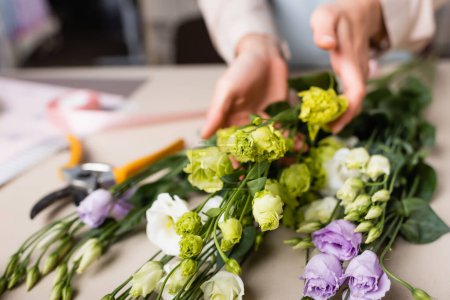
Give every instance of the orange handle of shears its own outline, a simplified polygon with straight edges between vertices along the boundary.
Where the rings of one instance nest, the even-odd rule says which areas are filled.
[[[115,179],[116,184],[122,182],[128,178],[134,175],[147,166],[150,165],[160,159],[177,152],[182,150],[185,145],[184,140],[179,139],[174,142],[166,147],[160,150],[149,155],[136,160],[122,167],[113,169],[113,172]]]
[[[83,150],[82,145],[78,138],[73,135],[69,134],[67,137],[69,144],[70,152],[70,156],[69,161],[62,167],[65,168],[72,168],[78,166],[81,162],[83,158]]]

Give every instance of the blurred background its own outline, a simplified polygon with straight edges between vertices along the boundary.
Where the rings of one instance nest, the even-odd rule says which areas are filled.
[[[0,68],[84,66],[118,66],[129,65],[219,63],[223,62],[213,48],[196,2],[191,0],[0,0]],[[440,36],[450,34],[450,4],[438,12],[438,31],[434,42],[428,50],[445,57],[450,56],[450,45],[439,43]]]

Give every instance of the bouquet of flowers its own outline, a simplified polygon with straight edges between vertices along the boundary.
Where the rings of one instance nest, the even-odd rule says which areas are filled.
[[[222,129],[202,147],[185,151],[163,159],[126,182],[107,191],[99,190],[89,195],[78,207],[78,215],[71,215],[40,230],[28,239],[11,258],[0,282],[0,293],[24,280],[31,289],[43,275],[57,268],[51,299],[70,299],[72,295],[72,276],[83,271],[123,236],[147,223],[147,238],[160,249],[133,274],[102,299],[154,298],[159,299],[242,299],[245,285],[239,275],[244,261],[264,241],[264,235],[282,225],[297,230],[299,235],[285,242],[306,254],[304,299],[328,299],[340,294],[345,299],[382,299],[390,288],[391,280],[396,280],[409,289],[414,299],[432,299],[426,292],[401,279],[386,268],[383,260],[399,236],[413,243],[429,243],[448,232],[449,228],[433,211],[429,205],[437,180],[434,169],[425,163],[426,152],[434,143],[434,127],[422,118],[422,112],[431,100],[430,91],[408,66],[408,76],[398,71],[369,83],[369,91],[362,113],[337,137],[329,133],[328,124],[338,118],[347,108],[347,100],[339,93],[333,74],[325,73],[290,80],[290,87],[298,92],[297,103],[280,102],[270,105],[262,116],[253,115],[248,125]],[[192,209],[184,199],[206,194],[202,201]],[[160,174],[152,183],[138,185],[143,179]],[[43,266],[39,262],[45,258]]]

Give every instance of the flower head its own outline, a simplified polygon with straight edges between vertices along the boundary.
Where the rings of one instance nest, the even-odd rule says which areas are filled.
[[[360,178],[352,177],[350,178],[349,178],[345,181],[343,186],[337,191],[336,196],[338,199],[342,200],[342,205],[346,206],[352,203],[364,187],[364,183]]]
[[[189,160],[189,164],[184,169],[185,172],[189,174],[188,181],[194,186],[209,193],[212,193],[221,190],[223,187],[223,183],[221,177],[232,172],[233,168],[232,167],[231,162],[226,153],[222,152],[216,147],[208,147],[206,148],[202,148],[190,150],[187,151],[187,156]]]
[[[170,300],[174,298],[181,290],[188,281],[190,277],[184,275],[182,267],[183,263],[178,267],[179,261],[175,260],[164,266],[164,270],[167,275],[161,281],[167,280],[166,285],[162,293],[162,299],[166,300]],[[167,279],[167,277],[170,273],[170,277]],[[189,289],[189,284],[188,287]]]
[[[287,150],[285,141],[280,131],[274,129],[273,124],[261,126],[249,126],[238,130],[229,138],[234,142],[234,146],[229,149],[231,154],[240,162],[247,162],[252,161],[257,162],[265,160],[273,161],[283,157]]]
[[[383,298],[389,289],[391,284],[389,278],[383,271],[380,265],[376,254],[370,250],[366,250],[360,255],[352,259],[345,271],[343,278],[347,278],[350,291],[350,299],[358,299],[377,300]]]
[[[330,298],[336,294],[342,282],[341,276],[342,278],[343,271],[341,263],[336,256],[328,254],[321,253],[312,257],[305,268],[304,274],[301,278],[305,280],[304,295],[312,298],[316,300],[325,300]]]
[[[202,225],[200,217],[197,213],[193,211],[189,211],[189,212],[184,213],[177,221],[175,226],[177,234],[182,236],[188,234],[197,234],[201,231]]]
[[[279,225],[279,221],[282,217],[283,209],[283,203],[279,196],[275,195],[268,191],[261,191],[256,193],[253,202],[253,215],[256,221],[260,226],[262,231],[272,230],[277,229]]]
[[[290,196],[294,197],[298,197],[309,189],[311,180],[311,175],[309,170],[306,164],[301,163],[301,164],[297,163],[292,165],[287,168],[283,169],[280,178],[280,182],[286,190]]]
[[[180,269],[183,276],[190,276],[194,274],[196,270],[198,265],[197,261],[196,261],[192,259],[185,259],[181,262]]]
[[[191,234],[187,234],[182,237],[182,238],[179,243],[180,247],[180,257],[185,258],[192,258],[197,256],[201,251],[203,247],[203,240],[200,236]]]
[[[232,126],[227,128],[221,129],[219,129],[216,134],[217,136],[217,145],[220,151],[227,153],[230,153],[232,148],[233,148],[235,143],[233,134],[236,132],[237,128],[236,126]]]
[[[232,246],[236,244],[240,241],[242,233],[242,225],[240,221],[238,219],[234,218],[230,218],[225,221],[220,223],[219,222],[219,227],[222,233],[222,237],[221,246],[222,250],[226,251],[230,250]]]
[[[80,274],[84,272],[96,259],[100,257],[102,253],[102,249],[101,242],[96,238],[92,238],[85,242],[79,251],[81,257],[79,265],[77,269],[77,273]],[[80,257],[79,254],[78,257]]]
[[[242,300],[244,293],[244,285],[242,279],[238,276],[230,272],[224,271],[220,271],[212,277],[201,285],[201,290],[203,291],[205,300],[225,299],[230,300]]]
[[[348,106],[346,98],[341,95],[336,95],[335,91],[332,89],[325,90],[317,87],[311,87],[309,90],[298,93],[302,100],[301,109],[299,117],[302,121],[308,123],[308,126],[311,139],[314,140],[320,128],[327,129],[326,125],[335,120],[344,113]]]
[[[131,281],[131,286],[130,295],[134,298],[145,297],[153,291],[154,291],[162,277],[164,272],[162,266],[160,262],[153,261],[149,261],[140,268],[137,272],[133,274]]]
[[[146,211],[147,219],[147,235],[150,241],[161,249],[166,254],[176,256],[179,254],[179,242],[181,238],[176,232],[175,225],[179,218],[185,213],[189,211],[186,201],[182,200],[175,195],[173,199],[167,192],[159,195],[151,207]]]
[[[331,197],[327,197],[322,199],[314,201],[307,206],[304,212],[304,222],[310,222],[317,221],[322,223],[326,223],[331,217],[331,215],[335,209],[338,202],[335,198]]]
[[[351,259],[357,255],[362,239],[362,234],[354,232],[356,226],[345,220],[335,220],[323,228],[313,233],[312,234],[312,241],[319,251],[325,253],[334,255],[341,260],[345,261]]]
[[[390,198],[390,193],[388,190],[384,189],[383,189],[376,192],[372,195],[371,200],[374,202],[387,202]]]
[[[81,220],[86,224],[91,227],[95,228],[100,226],[105,220],[108,216],[113,206],[113,198],[112,194],[108,190],[102,189],[97,189],[86,197],[80,204],[77,208],[77,211]]]
[[[380,176],[385,175],[389,175],[390,173],[390,165],[389,161],[385,156],[381,155],[372,155],[367,165],[367,167],[365,171],[365,174],[370,177],[373,181],[377,180]]]
[[[345,162],[347,168],[351,170],[363,170],[366,166],[370,158],[370,155],[367,150],[363,147],[359,147],[357,148],[351,149],[349,154]]]
[[[297,206],[298,205],[296,200],[287,192],[284,186],[280,184],[277,180],[273,179],[267,179],[265,185],[264,189],[270,192],[275,195],[279,196],[283,202],[284,203],[293,207]]]

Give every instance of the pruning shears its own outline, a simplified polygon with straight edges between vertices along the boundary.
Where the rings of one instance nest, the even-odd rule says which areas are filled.
[[[85,163],[80,163],[83,159],[83,150],[81,142],[74,135],[68,135],[68,139],[70,148],[70,157],[68,162],[61,168],[60,173],[68,185],[50,193],[39,200],[32,208],[30,214],[30,218],[32,219],[43,210],[53,204],[61,200],[71,200],[77,207],[83,199],[90,193],[99,188],[108,188],[114,185],[122,182],[158,160],[169,155],[184,149],[184,141],[179,139],[162,149],[133,161],[121,167],[114,167],[110,164],[93,162]]]

